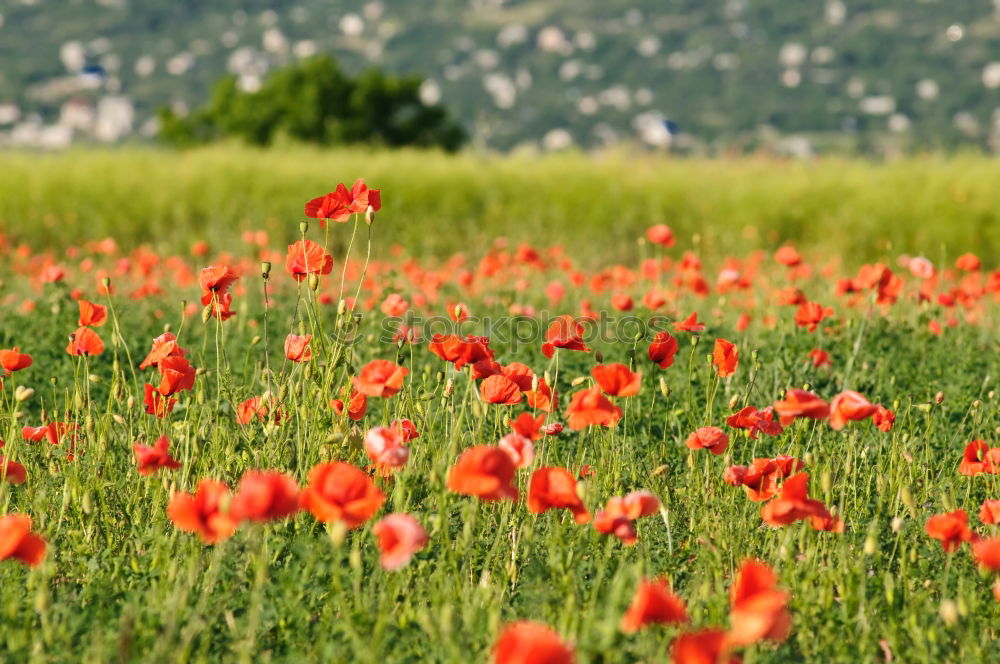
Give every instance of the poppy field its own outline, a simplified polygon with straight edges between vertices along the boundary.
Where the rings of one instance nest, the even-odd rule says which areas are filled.
[[[493,662],[500,664],[996,661],[1000,594],[1000,412],[996,393],[1000,296],[995,194],[969,164],[841,165],[736,164],[719,178],[742,189],[699,196],[702,175],[725,172],[725,164],[662,165],[636,164],[636,183],[674,193],[663,198],[612,182],[604,193],[568,180],[560,166],[589,183],[614,169],[602,164],[502,161],[485,164],[474,206],[456,192],[470,164],[434,156],[394,192],[391,166],[412,167],[419,154],[375,155],[369,170],[358,153],[297,183],[287,161],[241,166],[270,152],[173,158],[178,178],[131,186],[165,168],[158,157],[127,154],[103,184],[67,167],[106,156],[15,157],[0,210],[0,661]],[[838,167],[847,181],[909,182],[897,201],[873,204],[886,190],[835,195]],[[239,189],[253,202],[280,185],[287,208],[248,212]],[[251,178],[230,177],[220,192],[192,185],[192,173],[219,178],[220,163]]]

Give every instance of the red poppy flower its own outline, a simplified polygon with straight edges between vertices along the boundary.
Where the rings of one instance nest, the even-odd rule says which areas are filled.
[[[352,377],[352,382],[356,391],[367,396],[389,398],[396,394],[402,387],[405,377],[409,372],[408,368],[401,367],[388,360],[373,360],[363,367],[358,376]]]
[[[534,382],[535,376],[534,372],[525,364],[518,362],[512,362],[501,369],[501,374],[514,382],[522,392],[526,392],[531,391]]]
[[[798,327],[807,327],[809,332],[814,332],[821,321],[825,318],[831,316],[833,312],[832,308],[824,308],[820,304],[813,302],[806,302],[801,304],[795,315],[795,322]]]
[[[624,497],[614,497],[608,500],[604,509],[597,512],[594,518],[594,526],[597,531],[603,534],[614,534],[625,544],[629,546],[633,545],[637,539],[636,531],[633,522],[639,518],[655,514],[659,508],[659,501],[654,495],[647,491],[641,490],[632,492]]]
[[[227,293],[232,284],[238,279],[238,275],[231,267],[223,265],[211,266],[202,269],[199,275],[199,284],[201,288],[201,305],[209,305],[214,299],[218,300]]]
[[[79,313],[78,326],[90,326],[95,327],[103,325],[107,320],[107,307],[90,302],[82,299],[78,301]]]
[[[591,374],[606,394],[618,397],[630,397],[638,394],[641,386],[642,373],[633,373],[623,364],[617,364],[597,365],[591,370]]]
[[[548,413],[552,412],[553,408],[558,402],[558,393],[553,393],[544,379],[537,381],[537,389],[532,391],[525,392],[524,395],[529,406],[535,409]]]
[[[578,391],[572,396],[571,401],[566,411],[567,423],[570,428],[577,430],[596,425],[611,427],[615,426],[622,416],[622,410],[609,401],[602,393],[600,387],[596,386],[591,388]]]
[[[671,229],[667,226],[663,224],[657,224],[646,230],[646,237],[649,242],[668,248],[674,246],[675,239]]]
[[[158,365],[161,375],[161,380],[158,390],[161,395],[169,397],[181,391],[193,389],[196,374],[196,370],[192,367],[184,357],[174,355],[161,360]]]
[[[985,500],[982,505],[979,514],[979,518],[982,523],[988,525],[995,525],[1000,524],[1000,500]]]
[[[989,538],[981,539],[972,544],[972,551],[973,557],[979,566],[983,569],[992,572],[1000,571],[1000,537],[993,537]]]
[[[0,480],[15,485],[21,485],[26,481],[27,475],[25,467],[21,464],[10,459],[6,459],[0,453]],[[3,448],[3,441],[0,441],[0,448]]]
[[[802,261],[800,253],[789,245],[785,245],[777,250],[774,257],[777,262],[788,267],[793,267],[799,265]]]
[[[650,581],[645,580],[640,582],[629,606],[621,621],[621,630],[627,633],[635,632],[650,624],[683,624],[689,621],[684,601],[671,591],[669,582],[664,578]]]
[[[171,333],[167,332],[153,339],[152,347],[149,353],[139,366],[142,371],[151,366],[157,366],[160,361],[171,356],[184,356],[188,352],[177,344],[176,336]]]
[[[826,351],[819,349],[812,349],[806,356],[811,360],[815,368],[827,367],[831,366],[830,356]]]
[[[718,375],[723,378],[730,376],[735,373],[738,363],[738,349],[735,344],[721,338],[716,340],[713,352],[713,364],[716,368]]]
[[[350,529],[357,528],[374,516],[385,500],[385,495],[363,471],[352,465],[342,462],[319,463],[310,470],[308,477],[308,485],[301,491],[300,502],[302,507],[312,513],[317,520],[325,522],[337,521],[342,522]]]
[[[952,512],[936,515],[929,518],[925,525],[925,532],[931,537],[940,541],[945,552],[951,553],[958,549],[962,542],[967,542],[973,540],[973,533],[968,527],[968,516],[961,508]]]
[[[983,473],[992,474],[996,472],[993,462],[993,455],[990,454],[991,450],[985,441],[978,439],[967,444],[964,450],[963,457],[958,470],[959,474],[966,476],[974,476]]]
[[[679,346],[677,339],[673,337],[666,331],[656,333],[648,349],[648,358],[662,369],[670,367],[673,363],[675,354],[678,352]]]
[[[688,318],[682,321],[678,321],[674,323],[674,329],[678,331],[685,331],[695,333],[705,331],[705,325],[697,321],[697,312],[691,314]]]
[[[137,464],[139,473],[143,475],[150,475],[162,468],[173,470],[180,468],[182,464],[172,457],[168,451],[169,441],[166,436],[160,436],[152,447],[139,443],[132,445]]]
[[[512,380],[500,374],[488,376],[483,382],[480,387],[480,396],[483,402],[490,404],[511,405],[520,403],[522,399],[522,394],[517,384]]]
[[[516,419],[511,421],[511,426],[514,432],[527,438],[532,441],[540,439],[543,435],[541,430],[544,425],[545,419],[545,415],[539,415],[537,418],[528,413],[521,413]]]
[[[786,391],[784,399],[776,401],[773,405],[774,410],[778,413],[781,426],[787,426],[795,419],[801,417],[816,419],[825,419],[829,416],[830,410],[829,405],[815,394],[801,389],[791,388]]]
[[[810,524],[814,530],[832,532],[839,534],[845,532],[845,525],[843,521],[840,517],[828,513],[824,515],[814,516],[810,517]]]
[[[694,632],[688,632],[677,637],[671,647],[671,656],[672,664],[738,664],[741,660],[736,657],[729,657],[726,641],[726,633],[720,629],[709,628]]]
[[[549,327],[546,334],[546,341],[542,347],[543,355],[548,358],[552,357],[556,349],[560,349],[587,352],[591,351],[582,338],[584,327],[572,315],[563,315],[556,318]]]
[[[255,471],[247,471],[241,479],[236,493],[232,499],[230,511],[233,518],[239,521],[263,522],[283,519],[293,515],[300,509],[298,485],[294,478],[276,471]]]
[[[409,456],[409,450],[404,443],[402,431],[393,427],[378,426],[369,430],[364,437],[364,448],[369,457],[378,468],[384,472],[405,466]]]
[[[843,429],[847,421],[860,421],[872,416],[876,409],[876,405],[872,404],[858,392],[847,390],[835,396],[830,404],[830,426],[837,430]]]
[[[322,247],[310,240],[301,239],[288,247],[285,264],[286,270],[298,281],[303,281],[310,274],[318,274],[325,275],[331,273],[333,266],[333,257],[324,251]]]
[[[399,419],[391,421],[390,426],[400,432],[404,443],[407,443],[420,437],[415,425],[410,419]]]
[[[551,509],[568,509],[573,515],[576,522],[581,525],[590,522],[591,516],[578,495],[576,479],[571,472],[563,468],[551,467],[543,467],[534,471],[530,479],[527,497],[527,506],[530,512],[539,514]]]
[[[759,411],[754,406],[747,406],[725,420],[727,425],[734,428],[747,430],[750,438],[756,440],[759,433],[763,432],[767,435],[773,436],[780,435],[784,430],[779,422],[774,421],[773,407],[767,407]]]
[[[364,214],[370,206],[374,212],[381,209],[380,190],[368,188],[363,179],[357,179],[349,192],[343,183],[338,184],[335,191],[327,194],[322,197],[315,198],[306,203],[304,211],[306,216],[323,220],[329,219],[335,222],[343,222],[348,220],[351,214]]]
[[[464,451],[450,470],[447,479],[448,490],[465,495],[475,496],[485,501],[496,501],[506,498],[517,501],[519,494],[513,482],[516,470],[509,454],[498,447],[484,446],[474,446]]]
[[[377,544],[380,551],[380,563],[384,569],[392,571],[402,568],[410,561],[413,555],[424,548],[428,542],[428,536],[423,526],[413,517],[406,514],[394,513],[383,518],[372,527],[372,533],[377,537]]]
[[[776,589],[776,578],[773,571],[764,563],[754,560],[746,560],[742,564],[737,577],[730,590],[730,630],[727,636],[727,644],[745,647],[763,639],[779,642],[786,639],[791,629],[791,616],[787,608],[788,593]]]
[[[75,332],[70,335],[70,341],[66,348],[66,352],[71,355],[78,356],[95,356],[101,354],[104,350],[104,344],[98,334],[88,327],[79,327]]]
[[[43,538],[36,534],[31,532],[31,519],[26,515],[13,513],[0,517],[0,560],[14,559],[30,566],[38,566],[44,558],[46,551],[46,544]]]
[[[510,457],[516,468],[523,468],[529,466],[534,459],[535,453],[534,446],[531,439],[516,433],[509,433],[501,438],[498,443],[498,447],[506,452]]]
[[[209,479],[203,479],[199,483],[194,494],[180,492],[174,493],[168,505],[168,516],[180,530],[198,534],[206,544],[213,544],[226,539],[236,531],[237,521],[231,516],[226,508],[230,501],[229,487],[224,483]]]
[[[31,366],[33,361],[31,355],[20,353],[18,346],[8,350],[0,350],[0,367],[2,367],[7,375],[11,375],[14,372],[22,370]]]
[[[237,405],[236,410],[237,421],[242,425],[246,426],[255,418],[261,421],[267,421],[270,417],[275,424],[280,424],[282,420],[286,418],[287,414],[281,407],[276,398],[252,397]]]
[[[701,449],[707,449],[717,456],[723,454],[727,448],[729,443],[729,437],[722,429],[712,426],[706,426],[697,429],[689,435],[685,442],[686,446],[690,449],[696,450]]]
[[[470,335],[463,339],[455,335],[434,335],[428,349],[445,361],[453,363],[455,369],[461,370],[466,364],[473,363],[483,360],[493,360],[493,353],[488,346],[488,337],[476,337]]]
[[[367,409],[367,399],[366,395],[355,390],[354,389],[348,401],[347,414],[352,421],[360,421],[366,413]],[[330,400],[330,405],[339,416],[344,416],[344,402],[340,399]]]
[[[23,439],[32,442],[39,442],[45,438],[52,445],[60,444],[64,438],[76,429],[77,425],[65,422],[52,422],[38,427],[23,427],[21,431]]]
[[[895,413],[881,405],[877,405],[872,417],[874,425],[880,430],[884,432],[890,432],[895,422]]]
[[[304,362],[312,359],[312,350],[310,346],[312,335],[304,335],[304,336],[289,334],[286,338],[284,345],[284,349],[286,358],[294,362]]]
[[[769,500],[777,494],[777,480],[787,477],[804,466],[802,462],[790,456],[781,456],[774,459],[762,458],[755,458],[749,466],[731,466],[724,472],[724,481],[732,486],[746,486],[748,498],[755,502],[763,502]]]
[[[177,400],[160,395],[156,388],[149,384],[144,384],[144,402],[145,412],[158,418],[162,418],[171,412],[176,404]]]
[[[957,258],[955,265],[957,269],[972,272],[980,270],[981,266],[981,260],[974,254],[970,253],[966,253]]]
[[[808,486],[808,473],[803,472],[793,476],[784,482],[779,496],[764,506],[761,511],[761,515],[764,521],[774,527],[784,526],[814,516],[827,516],[828,512],[821,501],[809,499],[807,494]]]
[[[546,625],[527,621],[522,621],[508,625],[502,632],[493,648],[493,657],[496,664],[573,664],[575,657],[573,649],[562,641],[558,634]]]

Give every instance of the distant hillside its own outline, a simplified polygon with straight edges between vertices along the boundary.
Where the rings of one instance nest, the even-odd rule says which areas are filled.
[[[119,141],[156,133],[156,107],[194,108],[204,102],[214,81],[227,72],[239,75],[242,86],[253,90],[270,71],[295,58],[329,51],[352,73],[373,67],[427,76],[421,95],[455,110],[476,145],[505,150],[523,146],[593,148],[624,142],[696,152],[768,149],[801,154],[830,150],[878,153],[969,146],[1000,152],[1000,0],[506,0],[375,0],[370,2],[257,0],[0,0],[0,144],[63,145],[73,140]]]

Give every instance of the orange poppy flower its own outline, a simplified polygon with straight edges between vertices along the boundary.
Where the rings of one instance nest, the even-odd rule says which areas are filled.
[[[677,637],[671,647],[671,658],[672,664],[738,664],[741,660],[736,657],[729,657],[726,642],[726,633],[720,629],[710,628],[694,632],[688,632]]]
[[[238,278],[238,274],[231,267],[223,265],[211,266],[202,269],[199,275],[199,284],[201,288],[201,305],[209,305],[213,300],[219,301]]]
[[[534,459],[535,453],[534,446],[531,439],[516,433],[509,433],[501,438],[498,443],[498,447],[507,453],[510,457],[516,468],[523,468],[529,466]]]
[[[512,380],[500,374],[488,376],[483,382],[480,387],[480,396],[483,402],[490,404],[511,405],[520,403],[522,399],[522,394],[517,384]]]
[[[303,336],[290,334],[285,337],[284,350],[287,359],[297,363],[312,360],[312,350],[310,346],[312,335],[305,335]]]
[[[678,351],[679,345],[678,340],[665,331],[656,333],[648,349],[648,358],[662,369],[670,367],[674,361],[674,357]]]
[[[781,426],[787,426],[795,419],[801,417],[816,419],[826,419],[829,415],[830,410],[828,404],[816,395],[808,391],[795,388],[787,389],[784,399],[776,401],[773,405],[774,410],[778,413]]]
[[[161,396],[155,387],[147,383],[144,386],[144,402],[145,412],[158,418],[162,418],[171,413],[178,400]]]
[[[890,432],[895,422],[895,413],[881,405],[877,405],[872,417],[874,425],[880,430],[884,432]]]
[[[992,459],[996,455],[991,455],[991,448],[982,439],[977,439],[967,444],[964,450],[963,457],[958,470],[959,474],[967,476],[974,476],[983,473],[992,474],[997,472]]]
[[[547,626],[539,623],[523,621],[508,625],[501,633],[493,648],[493,656],[495,664],[573,664],[575,657],[573,648],[563,642],[557,633]]]
[[[973,540],[973,533],[968,527],[968,516],[961,508],[949,513],[939,514],[929,518],[925,525],[925,531],[927,535],[940,541],[945,552],[951,553],[958,549],[962,542],[967,542]]]
[[[646,237],[649,242],[668,248],[674,246],[675,241],[673,233],[669,227],[663,224],[657,224],[646,230]]]
[[[182,356],[186,355],[187,351],[179,346],[174,334],[167,332],[153,339],[152,347],[150,351],[139,367],[142,371],[151,366],[157,366],[160,361],[171,356]]]
[[[762,458],[755,458],[749,466],[731,466],[724,472],[724,481],[732,486],[746,486],[748,498],[755,502],[763,502],[769,500],[777,494],[777,480],[788,476],[803,467],[802,462],[790,456],[781,456],[774,459]]]
[[[525,364],[518,362],[512,362],[506,366],[502,367],[501,371],[502,375],[514,382],[522,392],[526,392],[531,391],[535,376],[534,372]]]
[[[310,240],[302,239],[293,244],[288,246],[285,264],[286,269],[296,281],[303,281],[310,274],[328,275],[333,270],[333,257],[324,251],[322,247]]]
[[[591,516],[578,495],[576,479],[571,472],[565,469],[556,467],[543,467],[534,471],[530,480],[527,497],[527,504],[529,511],[535,514],[539,514],[551,509],[568,509],[573,515],[576,522],[581,525],[590,522]]]
[[[682,321],[678,321],[674,323],[674,329],[678,331],[685,331],[695,333],[705,331],[705,325],[697,320],[697,312],[691,314],[688,318]]]
[[[992,537],[990,538],[980,539],[972,544],[972,553],[975,560],[982,569],[992,572],[1000,571],[1000,537]]]
[[[71,355],[78,356],[95,356],[101,354],[104,350],[104,344],[98,334],[88,327],[79,327],[75,332],[70,335],[70,341],[66,348],[66,352]]]
[[[343,183],[339,183],[334,192],[329,193],[322,197],[315,198],[306,203],[304,211],[306,216],[320,219],[322,225],[327,218],[337,223],[349,220],[351,214],[364,214],[370,206],[374,212],[381,209],[380,190],[368,188],[363,179],[358,178],[349,192]]]
[[[26,481],[27,475],[25,467],[21,464],[10,459],[6,459],[0,453],[0,481],[4,481],[14,485],[21,485]],[[3,441],[0,441],[0,448],[3,448]]]
[[[532,441],[540,439],[543,435],[541,430],[545,422],[545,415],[540,415],[536,418],[529,413],[521,413],[516,419],[511,421],[511,426],[514,432],[527,438]]]
[[[786,639],[791,629],[791,616],[787,608],[788,593],[776,589],[776,578],[773,571],[764,563],[754,560],[746,560],[742,564],[730,592],[730,630],[726,637],[728,645],[747,646],[763,639],[779,642]]]
[[[247,425],[255,418],[261,421],[267,421],[270,413],[273,411],[273,422],[279,425],[285,414],[280,407],[275,398],[265,399],[262,397],[252,397],[237,405],[236,412],[237,421],[242,425]]]
[[[835,396],[830,403],[830,426],[837,430],[843,429],[847,421],[860,421],[872,416],[876,410],[877,406],[871,403],[858,392],[847,390]]]
[[[960,270],[974,272],[980,270],[981,266],[981,260],[974,254],[970,253],[966,253],[958,257],[955,264],[956,268]]]
[[[364,436],[364,449],[377,468],[385,472],[405,466],[409,456],[409,450],[404,443],[402,431],[393,427],[378,426],[369,430]]]
[[[367,399],[366,395],[355,390],[354,389],[348,401],[347,414],[352,421],[360,421],[366,413],[367,409]],[[338,416],[342,416],[345,414],[344,403],[342,399],[335,399],[330,401],[330,407],[334,409]]]
[[[754,406],[747,406],[725,420],[727,425],[734,428],[747,430],[750,438],[756,440],[759,433],[763,432],[767,435],[773,436],[780,435],[784,430],[779,422],[774,421],[773,407],[767,407],[759,411]]]
[[[460,370],[467,364],[485,360],[493,360],[493,353],[488,346],[489,340],[485,337],[477,337],[470,335],[463,339],[455,335],[434,335],[428,349],[445,361],[453,363],[455,369]]]
[[[671,591],[669,582],[664,578],[650,581],[640,581],[632,600],[621,621],[621,630],[628,633],[637,631],[649,624],[683,624],[689,621],[684,601]]]
[[[554,320],[549,327],[546,334],[546,341],[542,346],[543,355],[547,358],[551,358],[556,349],[560,349],[587,352],[591,351],[582,338],[584,327],[572,315],[561,315]]]
[[[794,319],[797,326],[807,328],[809,332],[814,332],[822,320],[827,317],[832,316],[833,312],[832,308],[825,308],[820,304],[813,302],[806,302],[801,304],[796,313]]]
[[[105,306],[89,302],[90,301],[82,300],[78,300],[79,313],[78,326],[91,326],[95,327],[103,325],[107,320],[107,309]]]
[[[161,375],[161,380],[158,390],[161,395],[169,397],[181,391],[193,389],[196,375],[196,371],[184,357],[174,355],[161,360],[158,365]]]
[[[571,401],[566,411],[567,423],[570,428],[577,430],[596,425],[611,427],[615,426],[622,416],[622,410],[609,401],[602,393],[600,387],[596,386],[591,388],[578,391],[572,396]]]
[[[814,516],[828,516],[828,512],[821,501],[809,499],[807,494],[808,486],[808,474],[803,472],[793,476],[784,482],[779,496],[764,506],[761,511],[761,515],[764,521],[774,527],[784,526]]]
[[[638,394],[641,386],[642,373],[633,373],[625,364],[614,364],[598,365],[592,368],[591,374],[606,394],[618,397],[630,397]]]
[[[0,517],[0,560],[14,559],[30,566],[38,566],[44,558],[46,551],[46,544],[43,538],[36,534],[31,532],[31,519],[26,515],[13,513]]]
[[[654,495],[647,491],[642,490],[633,492],[623,497],[614,497],[608,500],[604,509],[597,512],[594,518],[594,526],[597,531],[603,534],[614,534],[626,545],[631,546],[637,541],[637,535],[633,522],[639,518],[655,514],[659,508],[659,501]]]
[[[475,446],[465,450],[450,470],[447,479],[448,490],[465,495],[477,497],[485,501],[496,501],[506,498],[517,501],[519,494],[514,482],[516,469],[510,455],[499,447],[485,446]]]
[[[372,528],[372,533],[377,537],[377,545],[380,551],[380,563],[383,568],[390,571],[400,569],[410,561],[413,555],[424,548],[428,542],[428,536],[423,526],[413,517],[406,514],[394,513],[382,518]]]
[[[173,470],[180,468],[182,464],[172,457],[168,451],[169,441],[166,436],[160,436],[152,447],[139,443],[133,444],[133,450],[138,467],[138,472],[142,475],[151,475],[161,468]]]
[[[264,522],[283,519],[293,515],[300,509],[298,485],[294,478],[276,471],[258,471],[254,470],[244,473],[236,492],[232,499],[230,510],[232,517],[238,521]]]
[[[807,356],[812,362],[815,368],[827,367],[831,366],[830,356],[827,352],[817,348],[810,351]]]
[[[0,350],[0,365],[5,371],[6,375],[10,375],[14,372],[22,370],[31,366],[33,361],[31,355],[20,353],[18,346],[8,350]]]
[[[979,514],[979,518],[982,523],[988,525],[995,525],[1000,524],[1000,500],[985,500],[981,506]]]
[[[39,442],[45,438],[52,445],[58,445],[65,436],[69,434],[77,428],[75,424],[63,422],[51,422],[47,424],[37,427],[23,427],[21,431],[23,439],[32,442]]]
[[[381,359],[371,361],[362,369],[358,375],[352,378],[353,386],[358,392],[367,396],[389,398],[396,394],[402,387],[405,377],[409,372],[408,368],[401,367],[390,361]]]
[[[390,425],[393,429],[399,431],[404,443],[407,443],[420,437],[415,425],[410,419],[398,419],[392,421]]]
[[[706,426],[697,429],[689,435],[684,444],[691,450],[707,449],[717,456],[723,454],[727,448],[729,443],[729,437],[722,429],[712,426]]]
[[[213,544],[226,539],[236,531],[237,523],[225,507],[230,501],[229,487],[224,483],[209,479],[201,479],[194,494],[180,492],[174,493],[168,504],[168,516],[180,530],[198,534],[206,544]]]
[[[719,377],[725,378],[734,374],[738,364],[738,349],[736,345],[722,338],[716,340],[713,352],[713,364],[716,368]]]
[[[537,384],[537,389],[532,391],[525,392],[524,395],[528,405],[535,409],[548,413],[552,412],[553,408],[557,405],[559,394],[554,394],[544,379],[540,379]]]
[[[308,475],[308,484],[300,493],[300,503],[302,507],[312,513],[317,520],[325,522],[341,521],[350,529],[357,528],[374,516],[385,500],[385,495],[362,470],[350,464],[342,462],[319,463],[311,469]]]

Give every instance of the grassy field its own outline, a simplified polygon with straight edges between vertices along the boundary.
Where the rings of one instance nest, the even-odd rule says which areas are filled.
[[[980,521],[980,504],[1000,498],[996,467],[976,456],[981,474],[958,472],[969,441],[999,446],[1000,411],[997,407],[1000,198],[997,161],[928,159],[895,164],[660,161],[560,156],[539,161],[385,153],[255,152],[229,148],[181,154],[142,151],[5,156],[0,188],[0,350],[19,347],[33,362],[1,378],[0,455],[24,466],[25,482],[0,481],[0,514],[25,514],[48,548],[43,559],[23,565],[12,552],[16,535],[0,526],[0,660],[40,662],[348,662],[567,662],[490,654],[505,626],[524,619],[547,625],[585,662],[666,662],[681,635],[710,627],[724,629],[744,662],[995,662],[1000,610],[992,574],[973,559],[971,531],[992,542],[999,528]],[[358,521],[321,515],[307,498],[287,516],[259,485],[240,484],[249,470],[277,470],[314,495],[323,490],[311,469],[334,460],[360,468],[386,500]],[[523,412],[566,427],[558,435],[539,437],[513,480],[520,498],[485,501],[456,490],[454,466],[469,447],[497,445]],[[777,527],[761,517],[776,502],[753,502],[727,468],[788,454],[803,462],[809,493],[844,532],[815,530],[809,518]],[[827,402],[849,389],[896,414],[888,432],[875,427],[870,410],[839,430],[820,412],[754,438],[726,421],[741,408],[779,403],[791,388],[805,389]],[[383,205],[374,222],[299,226],[305,202],[357,177],[380,189]],[[665,576],[686,607],[688,622],[625,631],[621,622],[642,580]],[[609,389],[591,370],[615,362],[643,375],[636,396],[606,396],[613,421],[573,429],[576,394]],[[398,570],[382,566],[375,523],[390,513],[409,514],[426,529],[426,545]],[[579,524],[566,509],[532,512],[530,480],[541,467],[566,468],[591,523]],[[398,393],[367,397],[367,412],[356,420],[329,404],[348,399],[373,359],[408,368]],[[659,508],[634,522],[635,544],[596,528],[610,499],[642,489],[653,493]],[[774,570],[781,607],[731,606],[730,589],[748,557]],[[419,432],[402,467],[379,472],[365,434],[405,417]],[[446,331],[489,335],[494,364],[461,366],[432,352],[428,335]],[[587,351],[542,348],[553,315],[604,314],[600,335],[585,327]],[[162,366],[139,369],[156,336],[173,332],[197,374],[187,390]],[[295,280],[286,268],[286,244],[301,235],[333,254],[330,274]],[[204,477],[225,482],[235,495],[204,506],[199,534],[178,513],[177,493],[193,492]],[[507,396],[517,404],[484,403],[486,376],[518,361],[536,375]],[[162,437],[180,467],[142,476],[133,447]],[[928,518],[961,509],[968,513],[968,534],[958,528],[952,554],[926,532]],[[721,455],[687,446],[692,432],[718,426],[730,439]],[[663,369],[647,352],[659,329],[678,339],[675,361]],[[712,362],[719,337],[739,348],[735,371],[723,378]],[[103,340],[103,352],[67,353],[67,336],[84,343],[83,321]],[[542,382],[556,388],[558,405],[547,413],[525,395]],[[148,414],[146,385],[177,400],[170,413]],[[212,265],[231,267],[239,279],[202,294]],[[642,239],[649,225],[670,225],[677,244],[666,248]],[[792,624],[737,644],[748,610],[756,625]],[[309,360],[283,350],[287,335],[311,335]],[[106,321],[82,320],[79,298],[108,307]],[[414,343],[392,340],[400,316],[424,334]],[[807,302],[831,308],[811,332],[803,312]],[[687,332],[671,324],[693,313],[706,328]],[[246,242],[241,232],[264,227],[272,235],[267,242]],[[248,521],[250,495],[271,520]],[[257,416],[243,404],[256,396],[272,409]],[[774,252],[788,241],[801,251],[800,259]],[[904,260],[900,254],[927,256],[934,268]],[[210,315],[218,305],[236,314],[224,322]],[[49,425],[50,437],[22,429]],[[452,323],[457,307],[472,315]]]

